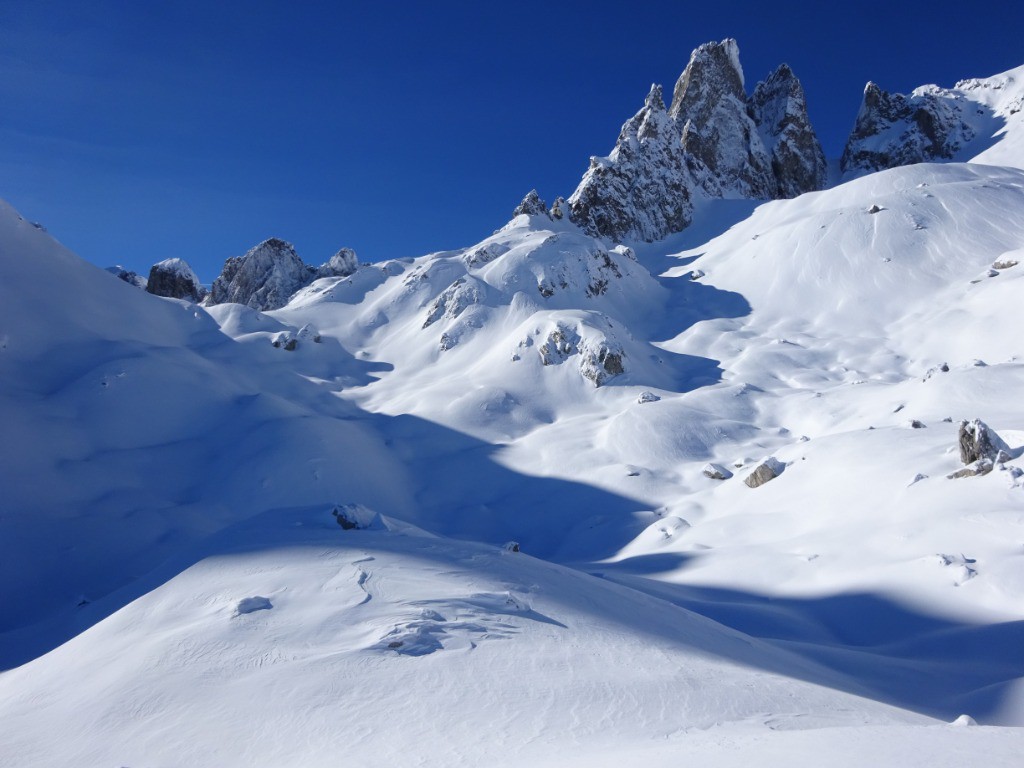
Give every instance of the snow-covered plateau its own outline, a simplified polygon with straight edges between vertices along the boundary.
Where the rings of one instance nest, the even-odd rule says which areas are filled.
[[[550,209],[533,194],[503,228],[469,248],[364,265],[346,248],[319,268],[306,266],[287,242],[273,238],[231,261],[209,297],[184,261],[163,262],[161,280],[187,298],[153,295],[80,259],[4,203],[0,211],[0,765],[23,766],[671,766],[1020,766],[1024,748],[1024,165],[1020,108],[1024,68],[898,99],[900,111],[949,99],[970,131],[948,161],[865,169],[828,188],[768,202],[686,186],[688,227],[650,243],[644,240],[673,217],[643,209],[645,196],[708,174],[680,149],[636,150],[643,125],[683,126],[685,109],[666,111],[659,90],[619,137],[645,160],[622,171],[623,152],[595,161],[584,181],[604,195],[622,179],[658,178],[615,210],[625,242],[605,237],[561,200]],[[862,107],[857,145],[893,159],[897,115],[872,123]],[[730,77],[729,111],[747,99],[734,42],[699,48]],[[785,99],[764,112],[804,115],[801,90],[787,67],[770,80]],[[806,140],[804,177],[820,177],[816,141]],[[707,100],[692,62],[680,87]],[[667,183],[652,157],[675,162]]]

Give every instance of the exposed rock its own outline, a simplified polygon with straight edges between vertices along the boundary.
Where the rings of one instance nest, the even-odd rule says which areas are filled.
[[[865,88],[863,101],[841,159],[842,172],[870,172],[916,163],[951,159],[962,146],[974,138],[974,130],[963,120],[967,102],[945,90],[932,86],[917,89],[911,95],[889,94],[870,81]]]
[[[349,248],[341,248],[326,262],[319,267],[317,271],[317,277],[346,277],[353,274],[358,270],[359,264],[355,251]]]
[[[823,188],[827,181],[828,168],[824,152],[809,120],[805,94],[801,84],[788,65],[783,64],[768,78],[757,85],[750,99],[751,114],[760,132],[762,141],[771,158],[771,166],[776,186],[773,196],[781,198],[794,197],[804,192]]]
[[[989,474],[993,470],[994,465],[991,459],[980,459],[964,468],[947,475],[947,479],[956,479],[975,476],[981,476]]]
[[[470,306],[481,303],[484,298],[484,293],[480,285],[475,279],[467,277],[457,279],[436,298],[429,308],[422,327],[426,328],[440,319],[453,319],[457,317]]]
[[[513,553],[517,553],[521,551],[520,544],[515,541],[509,541],[504,544],[503,549],[508,552]]]
[[[585,328],[586,337],[582,336],[579,329],[560,322],[538,346],[538,352],[543,366],[558,365],[575,356],[578,358],[578,368],[581,375],[599,388],[610,379],[625,372],[625,352],[618,343],[591,328]]]
[[[958,444],[961,462],[966,465],[970,465],[982,459],[994,462],[1000,451],[1005,451],[1009,457],[1010,451],[1005,442],[990,428],[982,421],[976,419],[969,422],[965,420],[960,422],[958,433]]]
[[[536,190],[531,190],[513,211],[513,218],[523,214],[531,216],[540,215],[547,215],[547,205],[539,196]]]
[[[919,429],[926,428],[926,425],[922,422],[918,420],[911,420],[910,425],[911,429]]]
[[[261,610],[269,610],[273,608],[271,601],[267,598],[262,596],[245,597],[236,604],[235,617]]]
[[[331,513],[340,527],[345,530],[378,529],[385,527],[377,513],[359,504],[343,504],[334,506]]]
[[[875,214],[880,212],[884,209],[876,204],[872,204],[867,210],[867,214]]]
[[[712,463],[707,463],[702,470],[702,474],[709,479],[720,480],[725,480],[732,477],[733,473],[720,465]]]
[[[643,404],[647,403],[660,401],[660,397],[652,392],[644,391],[639,394],[637,401],[639,404]]]
[[[566,204],[564,197],[559,196],[554,201],[548,213],[551,219],[555,221],[562,220],[565,214]]]
[[[992,269],[997,270],[1003,270],[1011,268],[1018,265],[1019,262],[1016,260],[1001,260],[993,263],[992,265]]]
[[[762,462],[744,479],[744,483],[751,488],[757,488],[774,479],[780,475],[784,469],[784,465],[773,457],[769,457]]]
[[[145,290],[147,283],[146,279],[135,272],[126,269],[119,265],[104,269],[108,272],[125,282],[138,288]]]
[[[653,84],[641,110],[623,125],[613,150],[606,158],[591,157],[590,167],[568,201],[571,219],[590,234],[618,240],[628,237],[651,242],[683,229],[691,223],[694,196],[760,198],[786,197],[822,187],[825,180],[824,158],[808,119],[803,89],[789,68],[782,67],[756,89],[751,100],[746,96],[736,41],[728,39],[720,43],[708,43],[697,48],[675,86],[671,108],[666,110],[661,87]]]
[[[657,240],[672,232],[680,231],[690,224],[693,210],[692,197],[698,186],[688,165],[687,156],[681,145],[681,130],[665,109],[660,86],[652,85],[643,108],[624,124],[611,154],[606,158],[591,157],[590,167],[568,201],[571,219],[588,233],[617,240],[629,237],[647,241]]]
[[[510,250],[509,246],[503,243],[495,242],[491,242],[468,251],[463,257],[463,260],[469,268],[482,266],[494,260]]]
[[[297,254],[291,244],[276,238],[271,238],[250,249],[243,257],[232,257],[227,260],[220,275],[213,283],[207,302],[212,305],[230,302],[242,304],[258,310],[273,310],[284,306],[293,294],[313,280],[318,271],[306,265]]]
[[[197,302],[201,301],[206,292],[192,269],[184,260],[177,258],[172,258],[159,262],[151,267],[145,291],[154,295]]]
[[[296,337],[287,332],[278,334],[271,341],[273,347],[278,348],[282,348],[286,351],[294,351],[298,345],[298,341]]]

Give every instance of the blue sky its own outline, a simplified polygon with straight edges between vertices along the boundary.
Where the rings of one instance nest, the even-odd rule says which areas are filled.
[[[671,88],[696,44],[732,36],[738,40],[749,90],[781,62],[789,62],[806,87],[811,117],[829,156],[837,156],[853,122],[866,80],[903,92],[930,81],[947,86],[964,77],[987,76],[1024,63],[1024,2],[781,3],[589,2],[443,2],[429,3],[139,2],[0,2],[0,195],[80,255],[100,265],[119,263],[144,273],[155,260],[184,257],[208,283],[226,259],[273,235],[293,242],[307,263],[320,263],[344,245],[371,261],[469,245],[503,224],[520,198],[533,186],[547,199],[572,192],[591,155],[608,153],[622,123],[638,109],[652,81]]]

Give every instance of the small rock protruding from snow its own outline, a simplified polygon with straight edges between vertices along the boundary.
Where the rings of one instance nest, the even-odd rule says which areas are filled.
[[[146,291],[153,295],[177,299],[183,299],[195,302],[200,302],[206,293],[198,278],[188,263],[179,258],[170,258],[154,264],[151,268],[146,285]]]
[[[648,391],[644,391],[639,394],[637,400],[638,404],[642,404],[660,401],[661,397],[653,393]]]
[[[734,474],[719,464],[709,463],[702,468],[702,474],[709,479],[718,480],[725,480],[731,478]]]
[[[145,290],[147,283],[146,279],[135,272],[128,270],[119,264],[105,269],[108,273],[112,274],[122,281],[141,289]]]
[[[994,461],[1001,450],[1009,454],[1009,448],[994,431],[978,418],[971,421],[964,420],[960,422],[958,433],[958,444],[961,462],[966,465],[970,465],[982,459],[987,459],[990,463]]]
[[[880,212],[884,209],[877,204],[873,204],[865,211],[869,214],[875,214]]]
[[[908,487],[913,485],[926,479],[928,479],[928,476],[922,473],[917,473],[911,482]]]
[[[298,338],[290,332],[283,332],[277,334],[271,339],[271,343],[274,348],[282,348],[286,351],[295,351],[298,345]]]
[[[1011,259],[1006,260],[999,260],[995,261],[992,265],[992,270],[1006,270],[1018,265],[1019,261]]]
[[[379,516],[377,513],[360,504],[349,503],[334,506],[331,513],[340,527],[344,530],[358,530],[382,527]]]
[[[914,419],[916,420],[911,420],[909,426],[913,429],[922,429],[927,427],[922,421]]]
[[[514,553],[519,553],[521,550],[519,542],[513,540],[506,542],[503,546],[503,550],[507,552]]]
[[[535,189],[530,191],[513,211],[513,218],[524,214],[530,216],[543,215],[547,215],[547,205],[540,197]]]
[[[744,479],[744,483],[751,488],[757,488],[776,478],[783,472],[785,465],[773,457],[768,457],[763,461]]]
[[[947,479],[957,479],[976,476],[983,476],[991,473],[994,467],[993,461],[987,458],[983,458],[976,461],[966,467],[947,475]]]

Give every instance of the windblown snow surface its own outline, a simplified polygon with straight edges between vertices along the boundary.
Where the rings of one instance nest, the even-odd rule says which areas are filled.
[[[1019,765],[1024,749],[1024,408],[1024,341],[1019,328],[1024,279],[1024,170],[975,163],[896,168],[791,200],[701,202],[691,229],[664,242],[627,248],[588,238],[569,223],[523,214],[473,248],[362,266],[350,277],[318,279],[272,313],[232,304],[207,308],[145,294],[78,259],[6,206],[0,214],[0,670],[0,766],[646,765],[783,766]],[[1010,451],[987,475],[958,478],[957,422],[977,417],[998,433]],[[743,482],[767,458],[779,475],[757,489]]]

